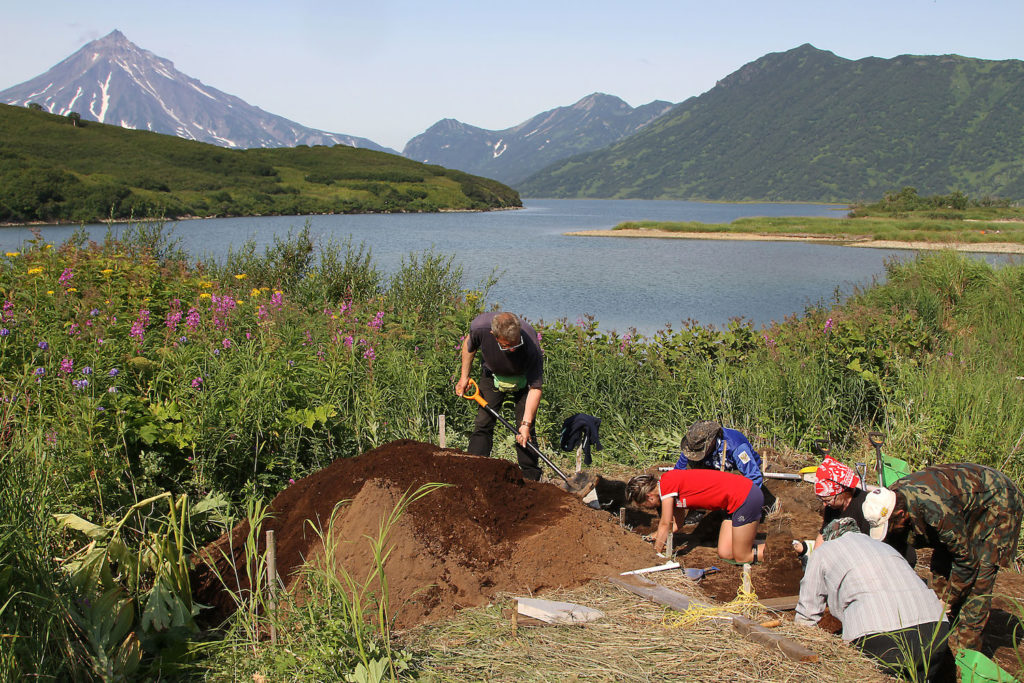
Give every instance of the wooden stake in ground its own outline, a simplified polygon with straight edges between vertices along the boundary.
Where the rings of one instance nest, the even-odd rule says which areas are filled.
[[[519,610],[518,599],[513,599],[512,604],[511,624],[512,632],[512,636],[516,637],[517,633],[518,625]]]
[[[438,417],[439,435],[439,444],[440,448],[446,448],[446,436],[445,415],[441,413]]]
[[[267,554],[266,561],[267,565],[268,601],[268,611],[270,614],[270,627],[271,643],[277,645],[276,618],[276,601],[277,579],[276,550],[276,545],[275,532],[271,530],[266,531]]]

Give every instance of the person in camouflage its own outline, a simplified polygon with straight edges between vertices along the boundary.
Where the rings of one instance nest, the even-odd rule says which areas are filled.
[[[1015,556],[1024,508],[1024,495],[1008,477],[994,469],[973,463],[933,465],[905,476],[895,482],[889,491],[882,489],[865,501],[864,516],[871,526],[870,535],[903,551],[909,545],[933,548],[931,564],[933,587],[950,607],[950,619],[959,617],[954,642],[961,647],[980,649],[982,633],[987,622],[998,568],[1007,566]]]

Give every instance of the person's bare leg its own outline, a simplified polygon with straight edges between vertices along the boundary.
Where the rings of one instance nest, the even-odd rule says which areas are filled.
[[[754,549],[758,527],[757,523],[753,522],[737,527],[733,527],[730,521],[732,559],[738,562],[747,563],[754,561],[755,557]],[[764,544],[759,548],[758,561],[764,561]],[[720,538],[720,549],[722,544]]]

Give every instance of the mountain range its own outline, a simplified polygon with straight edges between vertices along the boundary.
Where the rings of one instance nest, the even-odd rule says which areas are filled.
[[[835,201],[877,200],[887,191],[913,185],[921,194],[945,194],[957,190],[976,196],[990,195],[1015,200],[1024,200],[1024,64],[1018,60],[989,61],[954,55],[859,59],[853,62],[807,44],[788,51],[769,54],[738,69],[705,93],[685,101],[635,134],[606,148],[558,162],[516,185],[522,196],[716,200]]]
[[[300,145],[342,145],[398,153],[365,138],[313,129],[268,112],[201,82],[175,69],[173,63],[135,45],[118,30],[91,42],[41,75],[0,92],[0,102],[23,107],[33,103],[52,113],[65,115],[75,110],[83,119],[171,135],[231,148],[283,147]]]
[[[574,155],[603,148],[635,133],[672,108],[672,103],[659,100],[634,108],[617,97],[601,93],[594,93],[569,106],[555,108],[537,115],[518,125],[502,130],[485,130],[451,119],[443,119],[409,141],[402,152],[404,156],[421,162],[437,164],[515,184],[550,164]]]
[[[506,130],[485,130],[450,118],[440,121],[408,142],[402,154],[408,158],[502,180],[529,197],[559,197],[848,202],[877,200],[886,191],[912,185],[923,195],[955,192],[1024,200],[1024,63],[1018,60],[991,61],[953,55],[848,60],[806,44],[791,50],[765,55],[720,80],[711,90],[676,105],[660,100],[635,108],[611,94],[594,93],[569,106],[550,109]],[[175,70],[172,63],[134,45],[118,31],[91,43],[40,76],[0,93],[0,101],[100,121],[238,148],[339,144],[397,153],[363,138],[319,131],[266,112]]]

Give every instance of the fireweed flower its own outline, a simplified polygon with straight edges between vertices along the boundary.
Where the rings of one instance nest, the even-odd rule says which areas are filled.
[[[204,381],[202,377],[198,376],[191,381],[191,385],[193,389],[200,389],[202,386]]]
[[[283,292],[279,290],[275,290],[271,298],[271,304],[280,308],[283,304]]]
[[[823,330],[826,334],[827,333],[832,330],[834,326],[832,317],[831,317],[826,320]]]
[[[130,336],[135,339],[141,344],[143,342],[144,338],[145,329],[149,322],[150,311],[146,309],[140,309],[135,322],[134,322],[130,331]]]
[[[379,310],[373,319],[368,325],[371,329],[378,331],[381,329],[383,321],[384,312]]]
[[[168,312],[165,319],[165,326],[172,332],[176,331],[178,325],[182,318],[182,312],[176,308],[169,311]]]
[[[66,374],[70,374],[73,370],[74,364],[73,360],[66,357],[62,359],[60,367],[62,372]]]
[[[351,348],[354,342],[353,336],[349,335],[344,338],[343,342],[345,346]]]
[[[368,347],[364,353],[363,352],[363,357],[371,361],[375,359],[375,352],[373,347]]]
[[[69,336],[74,336],[80,333],[80,329],[78,323],[73,323],[70,327],[68,332]]]
[[[232,341],[228,338],[224,338],[222,341],[222,347],[225,349],[230,349],[232,345]]]
[[[198,309],[194,307],[191,307],[188,312],[186,319],[186,326],[191,330],[195,330],[201,325],[201,315]]]
[[[64,284],[72,280],[73,274],[71,268],[65,268],[60,277],[59,275],[58,281],[60,284]]]

